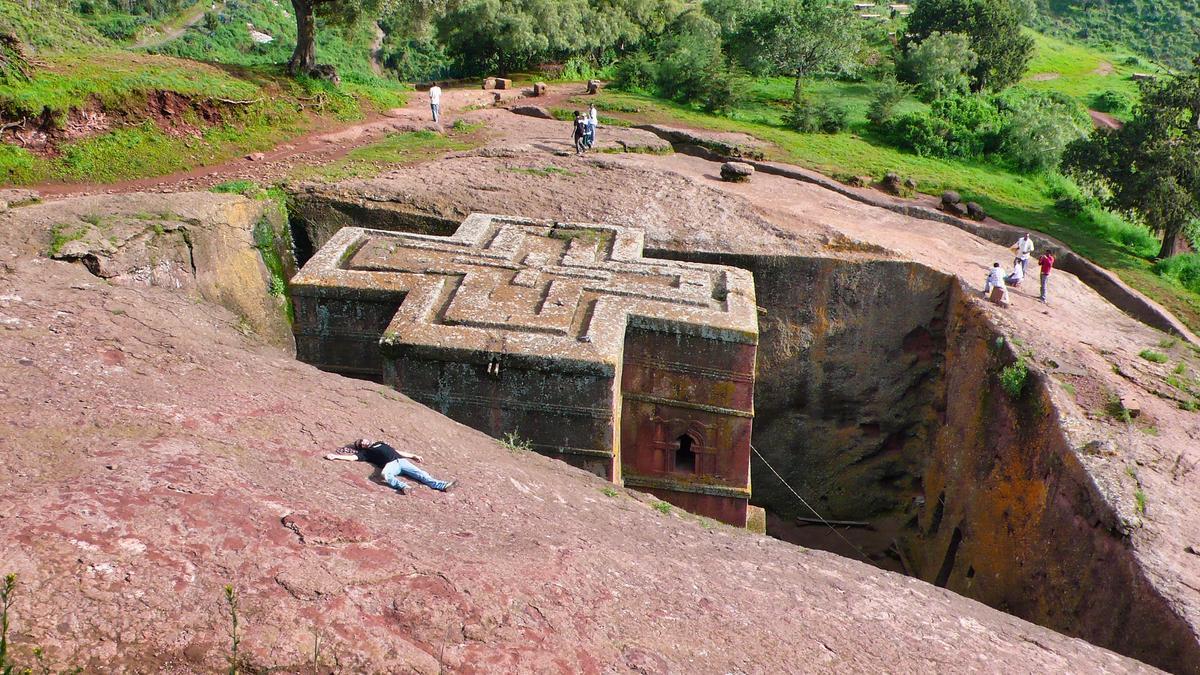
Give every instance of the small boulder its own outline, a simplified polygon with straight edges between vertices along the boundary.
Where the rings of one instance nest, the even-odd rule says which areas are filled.
[[[986,212],[980,204],[973,202],[967,202],[966,206],[967,216],[972,219],[980,222],[986,218]]]
[[[496,77],[485,77],[482,84],[482,89],[486,90],[493,89],[497,89],[496,82]]]
[[[513,106],[510,110],[515,114],[544,119],[554,119],[553,115],[544,108],[532,105]]]
[[[598,93],[600,89],[601,85],[601,80],[592,79],[587,81],[587,86],[586,93],[590,95],[594,95]]]
[[[245,156],[246,159],[254,162],[263,161],[265,158],[265,154],[260,152],[256,153],[252,153]]]
[[[961,196],[956,191],[950,190],[945,190],[941,196],[941,203],[944,205],[961,203]]]
[[[512,83],[511,79],[501,78],[495,78],[495,89],[506,90],[512,88]]]
[[[542,96],[546,95],[547,91],[547,85],[543,82],[538,82],[533,84],[532,91],[532,96]]]
[[[334,66],[327,64],[318,64],[309,71],[309,75],[315,79],[325,80],[336,86],[340,85],[341,81],[340,76]]]
[[[958,203],[951,203],[949,204],[943,203],[943,210],[958,217],[965,217],[967,214],[967,210],[965,205],[960,202]]]
[[[909,192],[917,190],[918,185],[917,181],[913,178],[909,177],[904,179],[903,184],[906,190],[911,191]]]
[[[881,182],[881,187],[884,191],[894,195],[901,194],[903,187],[902,179],[896,172],[887,172]]]
[[[742,162],[725,162],[721,168],[721,175],[722,179],[728,182],[744,182],[749,181],[754,172],[754,167],[749,164]]]

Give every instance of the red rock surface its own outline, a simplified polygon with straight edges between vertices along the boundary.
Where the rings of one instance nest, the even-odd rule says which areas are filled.
[[[107,285],[77,266],[0,248],[0,454],[0,571],[18,573],[22,585],[11,618],[19,656],[41,643],[55,666],[80,665],[97,672],[210,672],[225,667],[230,638],[221,589],[231,583],[239,595],[243,654],[253,666],[308,673],[312,663],[340,672],[583,672],[1044,671],[1129,672],[1139,664],[925,584],[852,561],[651,508],[645,498],[623,491],[608,497],[604,481],[538,455],[514,452],[377,385],[318,372],[238,331],[236,316],[177,291]],[[431,472],[461,481],[449,495],[418,488],[402,497],[371,481],[369,466],[322,461],[320,454],[359,435],[377,436],[423,455]]]

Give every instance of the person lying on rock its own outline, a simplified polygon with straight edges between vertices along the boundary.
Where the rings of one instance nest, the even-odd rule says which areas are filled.
[[[433,478],[430,474],[416,466],[413,462],[421,462],[421,457],[415,454],[398,451],[387,443],[374,441],[365,438],[356,440],[351,444],[343,447],[339,452],[327,454],[325,458],[329,460],[356,461],[366,461],[380,469],[384,482],[402,494],[406,492],[408,486],[398,478],[401,476],[408,477],[435,490],[444,492],[450,490],[457,481],[443,481]]]

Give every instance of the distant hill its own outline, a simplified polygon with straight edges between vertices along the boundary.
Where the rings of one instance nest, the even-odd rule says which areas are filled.
[[[1039,30],[1054,35],[1092,43],[1126,47],[1166,65],[1177,68],[1187,65],[1200,51],[1200,5],[1194,0],[1035,0],[1039,11],[1032,24]]]

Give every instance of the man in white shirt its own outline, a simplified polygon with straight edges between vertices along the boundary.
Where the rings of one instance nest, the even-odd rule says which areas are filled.
[[[1007,305],[1009,302],[1008,292],[1005,284],[1003,272],[999,262],[995,262],[988,275],[983,292],[983,297],[988,298],[993,290],[999,288],[1002,292],[1002,302]]]
[[[1021,266],[1022,278],[1026,270],[1026,266],[1031,253],[1034,249],[1034,244],[1029,233],[1027,233],[1009,248],[1016,249],[1017,255],[1014,264]]]
[[[598,125],[598,113],[594,104],[590,104],[587,117],[588,121],[588,135],[586,140],[586,144],[589,149],[594,145],[596,132]]]
[[[435,83],[429,90],[429,96],[433,120],[437,124],[440,120],[440,100],[442,91]]]

